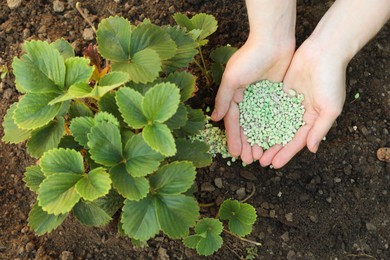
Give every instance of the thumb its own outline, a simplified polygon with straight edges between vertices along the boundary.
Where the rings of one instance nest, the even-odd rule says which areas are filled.
[[[226,114],[229,109],[232,98],[233,100],[234,91],[232,87],[229,84],[227,80],[223,78],[218,91],[215,101],[215,106],[211,116],[212,121],[218,121],[222,119]]]
[[[320,114],[320,115],[315,121],[312,128],[310,130],[308,134],[307,141],[307,146],[310,151],[314,153],[316,153],[318,149],[319,145],[321,141],[326,135],[332,126],[338,115],[330,114]]]

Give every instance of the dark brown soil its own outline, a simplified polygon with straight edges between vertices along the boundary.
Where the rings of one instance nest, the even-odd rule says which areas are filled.
[[[201,202],[213,202],[228,198],[242,199],[255,189],[254,195],[247,201],[257,208],[258,220],[249,239],[261,242],[263,246],[255,248],[250,244],[236,239],[227,234],[223,235],[225,243],[220,251],[208,259],[238,259],[253,255],[257,259],[390,259],[390,164],[377,160],[376,153],[379,147],[390,146],[390,41],[390,27],[388,23],[381,31],[349,64],[347,74],[347,99],[342,114],[315,156],[305,149],[284,168],[275,170],[254,165],[243,168],[239,161],[228,167],[223,159],[216,159],[212,166],[199,171],[196,194]],[[141,249],[134,248],[129,239],[117,236],[116,223],[101,229],[83,227],[71,216],[58,229],[47,235],[38,238],[29,229],[27,223],[28,213],[36,198],[25,186],[22,180],[25,167],[34,163],[26,153],[24,145],[7,145],[0,142],[0,259],[196,259],[195,251],[185,248],[179,241],[173,241],[161,235],[149,242],[149,247]],[[85,0],[80,2],[95,26],[102,19],[111,15],[121,15],[136,23],[146,18],[159,25],[173,23],[171,15],[177,12],[195,13],[204,12],[215,15],[219,23],[219,29],[211,38],[206,53],[216,46],[229,44],[238,47],[245,41],[248,31],[244,1],[223,0],[219,1],[189,0],[131,0],[127,1],[101,0]],[[44,0],[25,0],[17,9],[9,10],[6,0],[0,2],[0,64],[11,68],[12,57],[21,53],[20,43],[28,39],[38,39],[52,41],[62,37],[73,43],[78,53],[92,41],[83,38],[83,30],[90,27],[75,9],[75,0],[62,0],[66,10],[55,13],[52,1]],[[298,9],[297,36],[298,46],[310,34],[321,17],[333,1],[299,1]],[[0,83],[0,124],[9,105],[17,100],[20,94],[16,92],[12,73]],[[207,98],[211,104],[216,91],[201,91],[201,98]],[[204,211],[205,216],[215,214],[217,209],[212,207]],[[360,93],[360,99],[353,99],[356,93]],[[0,126],[0,137],[4,132]]]

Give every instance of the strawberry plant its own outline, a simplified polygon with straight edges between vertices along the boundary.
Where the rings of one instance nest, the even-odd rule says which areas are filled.
[[[102,20],[97,31],[97,49],[91,45],[84,51],[84,57],[77,57],[71,45],[63,39],[50,43],[42,41],[28,41],[23,44],[24,53],[19,57],[15,57],[12,64],[16,89],[24,95],[8,109],[3,122],[4,132],[3,141],[9,143],[19,143],[27,141],[27,152],[37,160],[37,164],[26,168],[24,180],[27,186],[37,194],[37,200],[29,215],[29,224],[38,236],[50,232],[61,224],[70,213],[84,225],[99,227],[108,223],[116,212],[121,212],[119,231],[139,242],[148,241],[161,231],[171,238],[178,239],[183,238],[186,245],[197,250],[200,255],[212,255],[222,244],[222,221],[210,218],[200,219],[199,204],[190,192],[196,177],[196,168],[208,166],[212,161],[208,143],[192,138],[205,127],[206,117],[201,109],[192,109],[186,102],[194,95],[196,77],[185,70],[194,59],[200,45],[204,43],[216,24],[208,24],[211,16],[200,14],[194,29],[199,37],[194,40],[194,34],[181,26],[158,27],[147,20],[136,26],[121,17],[112,17]],[[230,231],[240,237],[249,234],[256,217],[253,206],[228,200],[221,206],[219,219],[227,220]],[[226,61],[226,55],[217,53],[213,59],[221,64]],[[195,234],[189,235],[193,226]]]

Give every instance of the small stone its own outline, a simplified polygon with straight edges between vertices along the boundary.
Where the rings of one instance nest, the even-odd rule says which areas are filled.
[[[60,260],[73,260],[74,258],[73,253],[69,251],[64,251],[61,253]]]
[[[366,223],[366,229],[369,231],[376,231],[377,229],[375,225],[371,223],[367,222],[369,223]]]
[[[369,134],[369,130],[364,126],[360,128],[360,130],[364,136],[370,135]]]
[[[215,189],[215,187],[209,183],[202,183],[201,186],[201,191],[204,192],[213,192]]]
[[[248,180],[252,181],[256,181],[257,179],[256,177],[252,172],[248,171],[240,171],[240,176]]]
[[[238,199],[242,199],[246,196],[246,192],[244,187],[240,187],[242,188],[239,188],[236,192]]]
[[[94,38],[94,32],[92,28],[86,28],[83,30],[83,34],[82,35],[84,40],[89,41],[93,40]]]
[[[335,177],[334,180],[335,183],[339,183],[343,180],[341,178],[337,177]]]
[[[269,209],[270,208],[268,202],[264,202],[263,203],[262,202],[260,206],[262,207],[260,208]]]
[[[58,0],[54,0],[56,1],[53,1],[53,8],[54,12],[60,13],[64,11],[65,7],[64,3]]]
[[[5,90],[3,94],[3,99],[8,100],[12,97],[13,92],[11,88],[9,88]]]
[[[38,32],[37,30],[38,34],[46,33],[47,29],[46,25],[42,25],[38,30]]]
[[[30,253],[35,249],[35,245],[31,242],[28,242],[25,247],[26,253]]]
[[[170,259],[166,249],[162,247],[160,247],[158,251],[158,257],[159,255],[158,259],[164,260],[168,260]]]
[[[287,259],[288,260],[295,260],[296,259],[296,255],[295,251],[291,250],[289,250],[286,257]]]
[[[168,9],[170,13],[175,13],[175,7],[173,5],[168,8]]]
[[[31,36],[31,32],[30,29],[26,28],[25,28],[22,33],[23,37],[23,39],[26,39],[30,37]]]
[[[309,214],[308,216],[310,220],[314,223],[318,223],[318,217],[317,213],[311,210],[310,212],[309,210]]]
[[[287,213],[285,216],[285,217],[288,222],[292,222],[293,220],[293,213]]]
[[[22,1],[23,0],[7,0],[7,4],[10,9],[15,9],[17,8],[21,5]]]
[[[288,242],[289,240],[289,232],[287,232],[283,233],[283,235],[281,237],[281,238],[284,242]]]
[[[377,150],[377,158],[381,161],[390,162],[390,147],[382,147]]]
[[[216,187],[220,189],[224,187],[223,186],[222,178],[215,178],[214,183]]]
[[[269,215],[271,218],[275,218],[276,216],[276,211],[274,210],[270,210]]]
[[[344,168],[344,172],[346,175],[350,175],[352,172],[352,165],[348,164],[350,165],[345,166]]]

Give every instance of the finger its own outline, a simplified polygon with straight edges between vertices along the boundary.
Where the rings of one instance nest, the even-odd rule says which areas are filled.
[[[236,157],[240,155],[242,150],[241,135],[240,127],[239,122],[239,109],[237,104],[233,102],[230,102],[230,107],[228,110],[224,119],[225,126],[227,138],[228,148],[229,152],[232,156]]]
[[[329,114],[321,115],[317,118],[308,134],[307,139],[307,146],[310,151],[314,153],[316,153],[318,150],[319,145],[321,141],[326,135],[332,126],[338,115],[339,114],[335,113],[333,114]]]
[[[262,167],[265,167],[271,164],[274,157],[283,147],[282,145],[275,145],[265,151],[264,152],[262,156],[259,161]]]
[[[299,129],[292,140],[288,143],[273,157],[272,162],[273,167],[277,169],[282,167],[286,164],[301,150],[305,147],[308,133],[310,130],[312,126],[310,125],[305,125]]]
[[[211,116],[212,121],[218,121],[222,119],[225,116],[229,109],[231,100],[233,99],[234,91],[229,80],[223,77],[215,99],[215,106]]]
[[[261,158],[263,154],[263,150],[260,146],[255,144],[256,145],[252,146],[252,154],[253,160],[260,160],[260,158]]]
[[[253,162],[252,149],[249,143],[248,144],[248,139],[246,135],[244,134],[242,128],[241,130],[241,143],[242,147],[241,154],[240,156],[242,161],[246,164],[250,164]]]

